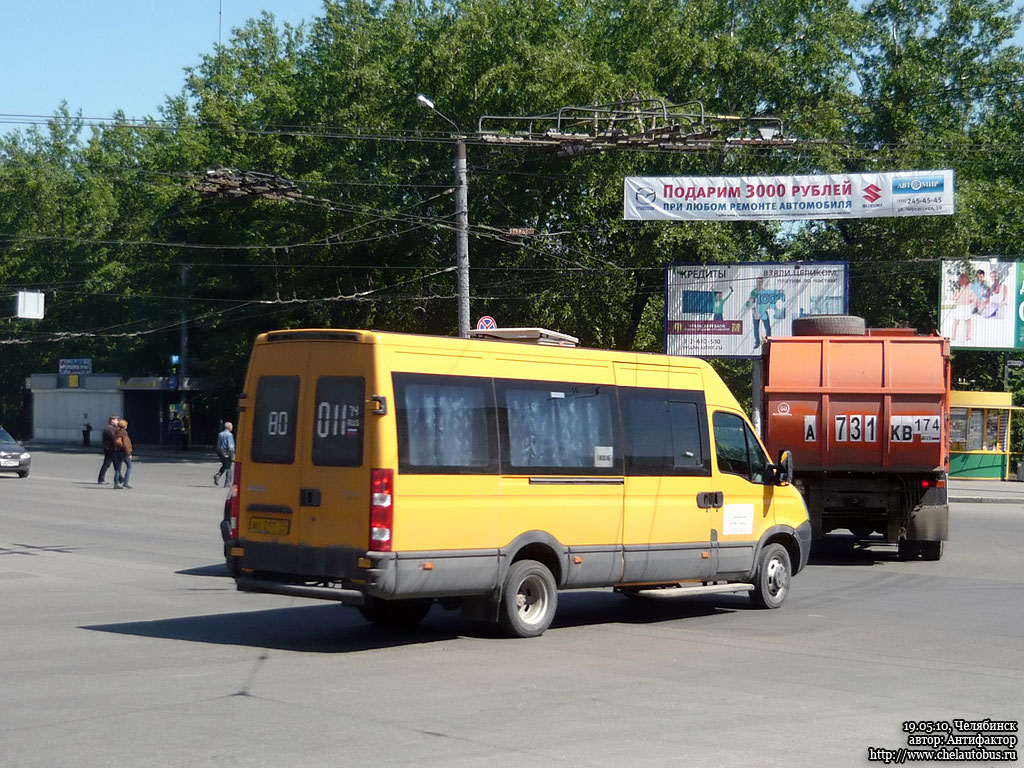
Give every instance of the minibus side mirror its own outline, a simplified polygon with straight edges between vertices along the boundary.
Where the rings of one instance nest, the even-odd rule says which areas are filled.
[[[791,451],[784,449],[779,452],[777,463],[774,467],[774,484],[781,486],[789,485],[793,479],[793,464]]]

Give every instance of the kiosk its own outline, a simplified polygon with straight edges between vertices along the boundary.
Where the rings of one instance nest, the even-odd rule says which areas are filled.
[[[949,473],[950,477],[985,479],[1008,479],[1010,471],[1009,460],[1010,454],[1009,437],[1013,411],[1023,410],[1012,405],[1012,392],[954,391],[950,395],[950,464]]]

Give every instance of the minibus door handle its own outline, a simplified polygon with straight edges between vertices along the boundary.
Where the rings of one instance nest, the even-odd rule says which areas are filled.
[[[319,507],[321,504],[321,493],[319,488],[301,488],[299,505],[302,507]]]
[[[697,504],[698,508],[706,509],[719,508],[724,507],[724,494],[720,490],[713,492],[699,492],[697,495]]]

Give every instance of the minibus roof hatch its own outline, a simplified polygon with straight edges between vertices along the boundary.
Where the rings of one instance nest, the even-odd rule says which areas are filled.
[[[471,339],[511,341],[563,347],[576,347],[579,342],[578,338],[558,332],[536,327],[518,327],[512,328],[477,329],[470,332]]]

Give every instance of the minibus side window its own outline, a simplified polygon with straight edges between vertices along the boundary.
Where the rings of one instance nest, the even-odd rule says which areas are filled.
[[[711,472],[706,423],[701,417],[705,408],[702,393],[684,393],[667,390],[622,388],[619,391],[623,407],[626,461],[626,474],[632,476],[659,476],[663,475],[710,476]]]
[[[755,483],[763,484],[767,475],[768,460],[755,437],[742,418],[733,414],[717,412],[713,415],[713,425],[718,467],[723,472],[742,476]]]
[[[252,461],[258,463],[290,464],[294,462],[296,440],[297,414],[300,381],[298,376],[260,376],[257,385],[253,422],[253,436],[251,450]]]
[[[312,430],[312,462],[318,466],[358,467],[362,465],[363,449],[365,382],[364,377],[346,376],[324,376],[317,380]]]
[[[615,388],[609,385],[577,384],[561,382],[499,381],[498,386],[499,418],[508,441],[507,472],[521,474],[543,472],[555,474],[622,474],[622,462],[618,430],[618,418]]]
[[[750,478],[753,483],[764,484],[767,480],[770,461],[753,433],[745,423],[744,426],[748,448],[748,454],[750,458],[751,470]]]
[[[395,392],[400,472],[428,474],[464,473],[471,474],[489,474],[497,472],[497,451],[493,407],[493,386],[489,378],[395,373],[393,377]]]

